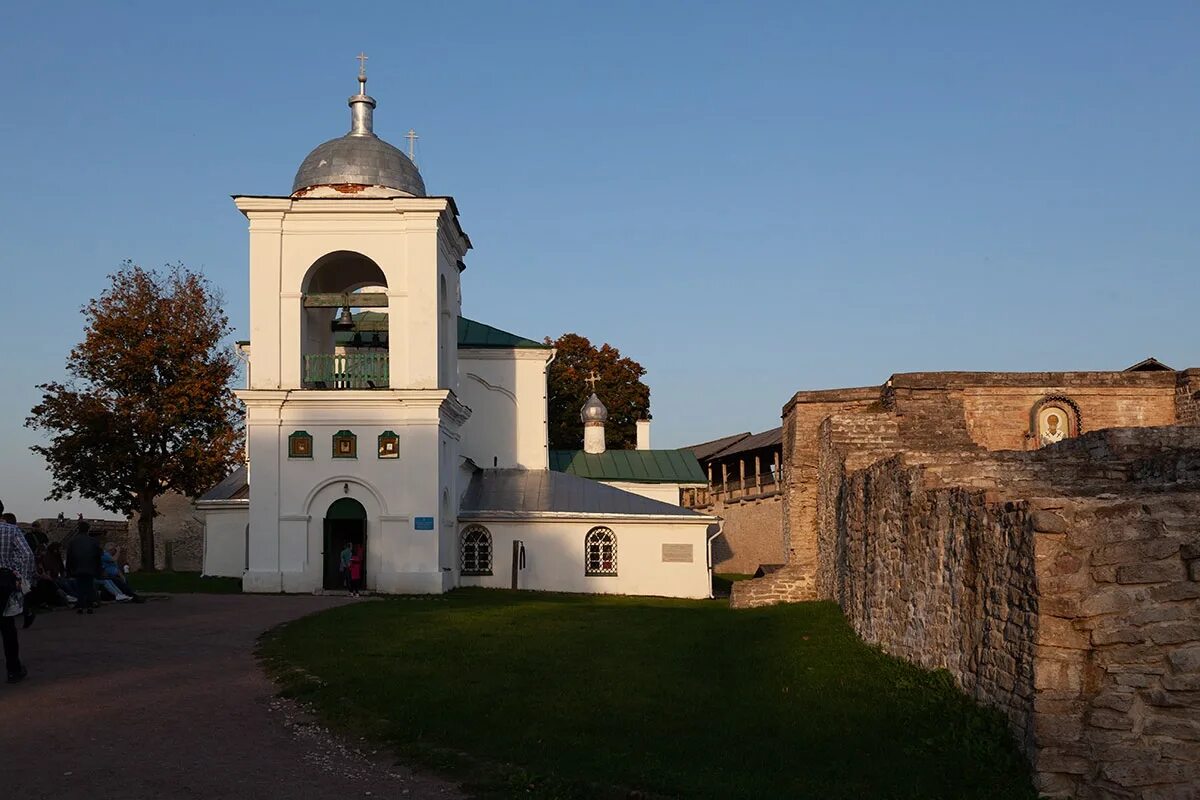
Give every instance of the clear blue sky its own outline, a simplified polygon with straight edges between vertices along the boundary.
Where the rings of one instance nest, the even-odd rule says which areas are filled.
[[[61,377],[64,357],[81,335],[80,308],[124,257],[151,266],[178,260],[203,269],[225,293],[231,319],[245,333],[247,232],[229,194],[287,194],[296,167],[311,147],[346,131],[358,51],[366,50],[378,132],[399,146],[410,126],[421,134],[417,156],[430,193],[454,195],[474,244],[464,282],[465,314],[533,338],[573,331],[610,343],[647,366],[658,447],[776,426],[782,405],[796,389],[879,384],[895,371],[1119,369],[1151,354],[1175,367],[1200,364],[1197,324],[1200,253],[1200,5],[1167,3],[442,3],[20,3],[7,7],[0,33],[0,142],[6,185],[0,196],[0,264],[4,278],[7,391],[0,395],[0,497],[23,518],[91,506],[40,504],[49,484],[22,423],[38,395],[33,384]]]

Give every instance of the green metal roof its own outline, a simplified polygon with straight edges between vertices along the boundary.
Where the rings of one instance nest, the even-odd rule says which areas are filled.
[[[524,348],[551,349],[552,346],[537,342],[464,317],[458,317],[458,348]]]
[[[581,450],[551,450],[549,454],[549,469],[595,480],[652,483],[707,483],[707,478],[694,454],[689,450],[610,450],[600,454],[589,454]]]

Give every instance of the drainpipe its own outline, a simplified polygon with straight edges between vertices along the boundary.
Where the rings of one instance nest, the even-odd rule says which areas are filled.
[[[712,550],[712,542],[723,532],[723,519],[719,518],[716,524],[717,531],[712,536],[707,538],[706,543],[706,547],[707,569],[709,577],[708,586],[709,584],[709,599],[715,598],[712,588],[713,569]]]

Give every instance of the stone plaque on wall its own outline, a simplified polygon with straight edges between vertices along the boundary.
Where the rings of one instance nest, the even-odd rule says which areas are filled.
[[[692,563],[693,559],[693,544],[687,544],[663,543],[662,548],[662,561],[665,563]]]

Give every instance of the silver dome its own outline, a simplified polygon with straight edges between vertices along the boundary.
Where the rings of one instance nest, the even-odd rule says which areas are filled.
[[[299,168],[293,182],[292,193],[318,186],[353,184],[391,188],[419,197],[425,196],[425,186],[416,166],[402,151],[372,134],[350,134],[323,143],[310,152]]]
[[[607,409],[594,392],[593,392],[582,408],[581,411],[581,420],[585,423],[603,423],[607,420],[608,414]]]

